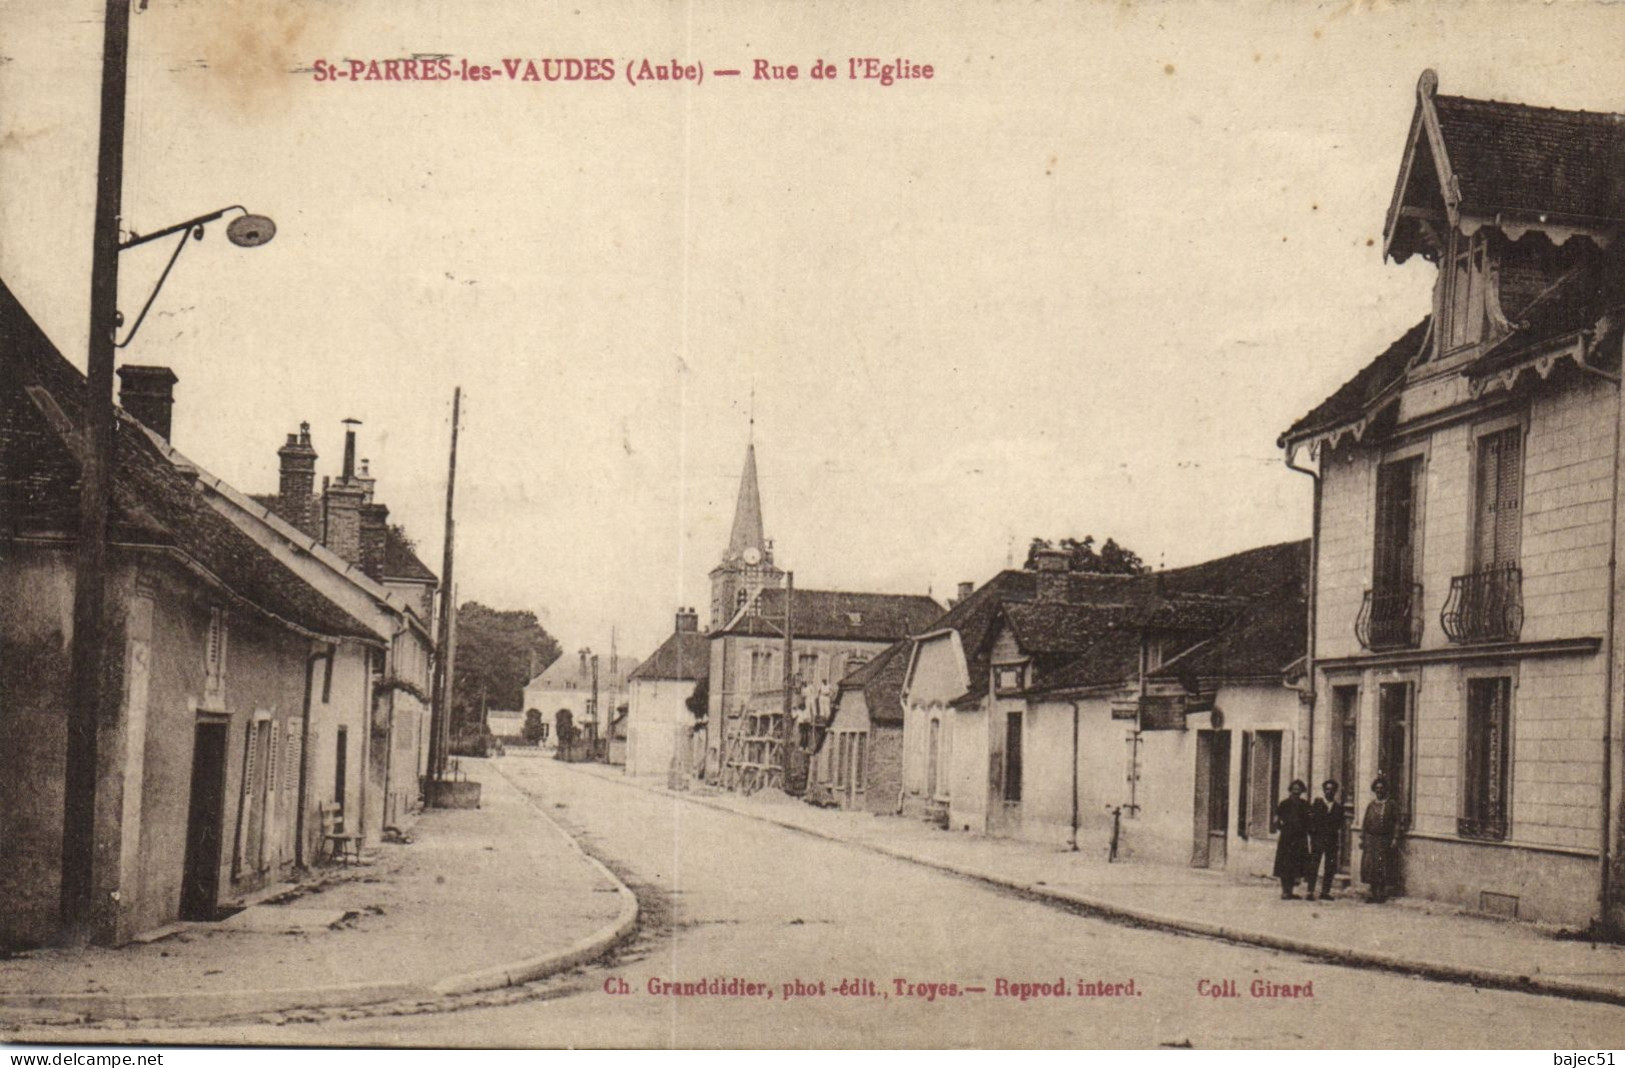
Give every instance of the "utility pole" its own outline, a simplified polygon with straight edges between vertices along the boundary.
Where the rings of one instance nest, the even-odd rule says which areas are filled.
[[[794,576],[793,571],[786,573],[784,644],[784,674],[782,714],[779,728],[780,740],[778,759],[781,766],[781,777],[780,788],[788,792],[791,740],[790,736],[793,702],[793,610]]]
[[[86,395],[82,446],[70,693],[65,761],[62,854],[59,909],[65,939],[79,944],[92,934],[98,734],[102,713],[105,642],[104,626],[108,512],[115,464],[113,397],[126,86],[130,0],[107,0],[105,18],[96,201],[93,236]]]
[[[430,736],[429,777],[434,783],[442,780],[446,763],[452,683],[453,632],[455,615],[455,595],[453,583],[454,542],[455,536],[454,503],[457,452],[460,417],[460,386],[454,389],[453,410],[445,514],[440,615],[438,631],[438,654],[434,670]]]

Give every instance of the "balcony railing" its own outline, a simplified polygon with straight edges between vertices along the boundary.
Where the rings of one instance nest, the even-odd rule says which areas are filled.
[[[1518,640],[1524,616],[1521,593],[1521,570],[1514,566],[1485,569],[1452,579],[1450,592],[1441,613],[1441,623],[1448,640],[1459,643]]]
[[[1369,650],[1413,648],[1420,644],[1422,632],[1422,586],[1413,583],[1366,591],[1355,625],[1356,635],[1362,647]]]

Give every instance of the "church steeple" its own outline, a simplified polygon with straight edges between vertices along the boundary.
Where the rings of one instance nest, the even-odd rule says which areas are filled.
[[[723,627],[743,604],[761,588],[781,585],[784,574],[774,566],[771,545],[765,537],[752,432],[752,439],[748,444],[729,541],[719,564],[711,573],[712,597],[711,628]]]
[[[725,563],[739,561],[757,563],[746,558],[753,550],[758,559],[766,554],[766,548],[753,441],[748,445],[729,542],[724,558]]]

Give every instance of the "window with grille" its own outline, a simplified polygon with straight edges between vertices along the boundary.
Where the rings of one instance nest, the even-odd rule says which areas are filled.
[[[1418,540],[1419,510],[1417,496],[1420,467],[1420,457],[1380,464],[1377,481],[1377,510],[1374,587],[1380,592],[1406,591],[1415,580],[1416,544]]]
[[[1515,426],[1478,438],[1475,532],[1475,566],[1479,570],[1516,566],[1518,560],[1521,523],[1522,430]]]
[[[800,653],[797,658],[797,674],[799,679],[804,682],[815,680],[817,674],[818,654],[814,653]]]
[[[1507,836],[1511,678],[1505,676],[1468,679],[1466,738],[1463,775],[1463,811],[1458,823],[1459,834],[1468,837],[1498,840]]]

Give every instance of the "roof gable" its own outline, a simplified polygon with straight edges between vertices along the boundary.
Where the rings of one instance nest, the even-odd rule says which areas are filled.
[[[110,540],[171,549],[190,562],[203,579],[223,589],[240,603],[296,630],[318,638],[377,640],[372,629],[339,607],[210,505],[191,468],[178,466],[137,420],[115,407],[113,471],[109,531]],[[0,390],[5,396],[0,433],[0,473],[11,530],[76,528],[78,509],[77,427],[83,422],[85,377],[64,359],[5,284],[0,282]]]
[[[796,588],[790,600],[793,635],[801,638],[890,643],[921,632],[942,615],[942,607],[929,596],[818,590]],[[781,637],[787,591],[781,586],[761,589],[752,602],[716,634]]]
[[[628,675],[629,680],[700,680],[708,677],[710,662],[710,642],[708,636],[694,631],[676,631],[665,640],[660,647]]]
[[[1470,232],[1487,220],[1515,238],[1532,229],[1544,230],[1559,244],[1573,233],[1607,234],[1625,222],[1625,116],[1438,94],[1438,75],[1426,69],[1417,83],[1415,108],[1400,171],[1385,222],[1383,254],[1400,262],[1419,251],[1436,255],[1437,237],[1446,225]]]

